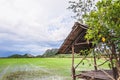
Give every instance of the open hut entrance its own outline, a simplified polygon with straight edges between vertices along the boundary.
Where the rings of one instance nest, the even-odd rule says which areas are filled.
[[[117,70],[113,62],[114,61],[113,56],[109,51],[109,48],[107,47],[102,47],[106,44],[102,44],[94,46],[93,47],[92,42],[87,42],[85,38],[84,37],[86,33],[88,27],[77,22],[76,22],[73,27],[72,30],[61,46],[58,52],[58,53],[62,53],[66,54],[71,53],[72,55],[72,66],[71,70],[72,74],[72,79],[75,80],[78,78],[83,78],[87,80],[92,80],[90,79],[95,80],[117,80],[118,74],[117,75]],[[83,65],[83,61],[87,59],[89,62],[88,56],[91,60],[92,57],[92,63],[90,63],[94,68],[94,70],[82,71],[81,69],[78,73],[77,69],[82,63]],[[89,55],[89,53],[83,54],[85,55],[81,58],[79,63],[77,64],[75,64],[75,59],[74,55],[77,53],[79,54],[81,50],[85,50],[90,51],[92,48],[92,56]],[[110,68],[108,69],[101,68],[99,67],[105,64],[107,63]],[[101,59],[104,61],[101,63],[97,63],[97,59]],[[89,68],[89,67],[90,66],[86,67]],[[104,54],[100,54],[103,53],[104,53]],[[105,53],[110,53],[108,54]],[[99,53],[100,51],[101,53]]]

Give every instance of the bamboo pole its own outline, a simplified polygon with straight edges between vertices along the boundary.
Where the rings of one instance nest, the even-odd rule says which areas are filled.
[[[93,50],[94,62],[94,68],[96,72],[97,70],[97,66],[95,65],[97,65],[95,52]]]
[[[72,45],[72,76],[73,80],[76,80],[75,72],[74,63],[74,45]]]
[[[80,65],[87,56],[86,54],[85,57],[83,57],[81,61],[75,66],[75,69]]]

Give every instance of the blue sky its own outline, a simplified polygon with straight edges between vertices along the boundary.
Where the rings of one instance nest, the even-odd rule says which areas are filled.
[[[0,0],[0,57],[5,56],[7,56],[13,54],[19,54],[30,53],[34,55],[39,55],[43,53],[44,53],[45,50],[53,48],[59,48],[63,41],[71,30],[72,27],[74,23],[74,20],[70,17],[72,16],[72,12],[66,9],[69,5],[68,0]]]

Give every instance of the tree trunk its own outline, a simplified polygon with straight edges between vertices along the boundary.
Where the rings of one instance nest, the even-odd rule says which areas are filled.
[[[115,62],[111,63],[116,65],[115,66],[115,68],[113,65],[113,75],[115,80],[117,80],[119,76],[119,63],[116,51],[115,46],[114,42],[113,44],[112,42],[112,55],[114,60],[115,58]]]

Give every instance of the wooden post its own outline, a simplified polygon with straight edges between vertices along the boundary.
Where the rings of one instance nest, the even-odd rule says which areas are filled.
[[[96,72],[97,70],[97,65],[95,52],[93,50],[94,62],[94,68]]]
[[[72,45],[72,76],[73,80],[76,80],[75,74],[74,61],[74,45]]]

